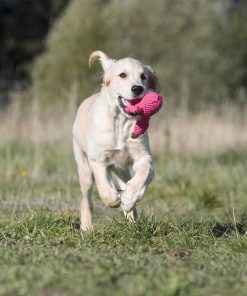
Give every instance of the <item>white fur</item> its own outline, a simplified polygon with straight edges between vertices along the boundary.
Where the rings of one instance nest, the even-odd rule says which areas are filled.
[[[82,199],[80,212],[81,216],[81,227],[84,231],[92,226],[92,212],[93,208],[92,199],[92,191],[94,180],[96,183],[99,194],[103,201],[107,206],[114,207],[121,205],[124,212],[128,219],[134,221],[136,218],[136,203],[141,200],[147,187],[154,175],[148,137],[147,132],[136,139],[132,139],[131,135],[136,118],[125,113],[119,103],[118,96],[122,97],[123,102],[128,104],[128,100],[136,98],[130,89],[135,85],[142,86],[144,90],[140,97],[151,90],[158,91],[158,82],[157,78],[150,67],[146,66],[139,61],[131,58],[122,59],[118,61],[108,58],[106,54],[100,51],[95,51],[90,57],[89,61],[90,65],[96,58],[100,60],[104,71],[103,84],[101,91],[84,100],[79,108],[73,127],[73,143],[75,158],[78,166],[79,178],[82,194]],[[112,179],[112,173],[115,174],[120,186],[122,193],[117,190]],[[133,176],[131,179],[129,167],[133,168]],[[122,78],[118,75],[125,73],[126,77]],[[141,79],[141,74],[145,75],[146,79]]]

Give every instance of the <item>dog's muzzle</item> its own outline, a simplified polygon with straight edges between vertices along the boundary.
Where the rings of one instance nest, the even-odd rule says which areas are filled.
[[[127,113],[125,110],[125,108],[131,105],[131,104],[128,100],[123,98],[122,96],[118,96],[118,101],[119,105],[125,113],[126,115],[135,116],[135,114],[131,113]]]

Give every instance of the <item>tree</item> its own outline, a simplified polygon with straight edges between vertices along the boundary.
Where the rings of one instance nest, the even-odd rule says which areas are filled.
[[[19,83],[26,84],[29,80],[29,69],[28,65],[36,55],[40,53],[44,48],[44,38],[46,35],[53,19],[58,16],[59,12],[63,9],[67,2],[67,0],[57,0],[53,1],[49,0],[39,0],[35,1],[27,0],[1,0],[0,5],[0,41],[1,45],[0,50],[0,90],[10,88]]]
[[[40,98],[47,98],[56,101],[63,101],[68,95],[72,86],[76,82],[79,87],[80,100],[84,98],[94,90],[98,76],[94,71],[88,72],[87,61],[89,53],[96,49],[105,50],[112,58],[119,58],[127,56],[133,56],[151,65],[157,72],[165,94],[170,98],[191,104],[195,106],[202,102],[215,101],[219,102],[227,97],[234,98],[239,88],[246,88],[246,66],[247,28],[243,25],[246,20],[246,15],[240,13],[245,6],[240,0],[234,8],[223,0],[194,0],[190,1],[168,0],[164,1],[158,0],[142,0],[141,5],[139,0],[127,0],[123,1],[113,0],[84,0],[80,1],[72,0],[66,11],[56,23],[48,36],[47,43],[47,50],[36,62],[33,73],[34,85]],[[234,57],[233,52],[237,53]]]

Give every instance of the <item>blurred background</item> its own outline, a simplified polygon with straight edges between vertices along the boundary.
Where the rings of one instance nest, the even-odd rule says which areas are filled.
[[[155,153],[162,153],[167,150],[186,153],[219,150],[229,147],[245,147],[247,143],[246,118],[247,86],[247,2],[243,0],[193,0],[189,1],[169,0],[140,1],[134,0],[119,1],[111,0],[0,0],[0,138],[7,141],[15,139],[36,142],[44,142],[65,140],[70,144],[71,136],[71,127],[78,105],[84,98],[100,89],[102,71],[100,66],[95,66],[92,70],[88,70],[88,55],[97,48],[103,50],[111,57],[117,59],[128,56],[134,57],[150,65],[157,72],[166,101],[163,110],[151,122],[151,140]]]
[[[0,263],[0,295],[37,295],[42,296],[85,295],[246,295],[247,271],[247,177],[247,0],[17,0],[0,0]],[[72,126],[79,104],[89,95],[101,90],[102,67],[97,63],[88,70],[88,54],[97,49],[103,50],[112,58],[134,57],[149,65],[157,72],[165,99],[164,107],[150,120],[149,135],[154,158],[155,177],[138,208],[141,223],[125,224],[121,209],[108,209],[93,190],[95,230],[84,235],[79,231],[79,209],[81,194],[72,148]]]

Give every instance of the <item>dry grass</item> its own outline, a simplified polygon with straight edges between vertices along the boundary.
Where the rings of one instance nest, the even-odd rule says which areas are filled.
[[[193,114],[184,107],[178,108],[166,104],[162,111],[151,120],[150,137],[152,149],[154,153],[161,153],[168,150],[177,153],[203,153],[223,150],[227,148],[242,148],[247,146],[247,108],[241,110],[235,106],[230,104],[215,108],[205,109]],[[69,97],[69,103],[65,111],[61,108],[52,108],[43,112],[40,107],[37,100],[34,99],[30,105],[24,108],[22,102],[22,97],[18,94],[13,94],[12,104],[5,111],[0,113],[0,138],[4,141],[15,140],[15,139],[37,143],[48,143],[63,140],[68,143],[71,141],[71,129],[77,108],[76,103],[76,98],[72,91]]]
[[[229,148],[242,148],[247,146],[247,109],[241,110],[233,105],[225,105],[215,109],[205,109],[197,113],[192,113],[185,109],[181,109],[177,110],[173,107],[166,109],[153,120],[150,136],[152,145],[155,152],[161,152],[167,149],[179,153],[199,153],[219,151]]]

